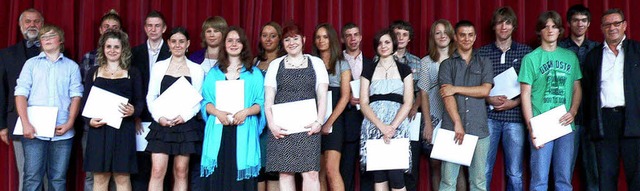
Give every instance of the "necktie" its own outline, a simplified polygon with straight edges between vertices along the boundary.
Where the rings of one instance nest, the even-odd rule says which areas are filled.
[[[27,41],[27,48],[33,48],[31,47],[35,46],[39,48],[41,45],[39,41]]]

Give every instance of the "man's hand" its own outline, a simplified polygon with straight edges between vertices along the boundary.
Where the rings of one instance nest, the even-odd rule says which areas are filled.
[[[73,124],[64,123],[66,124],[63,124],[59,126],[57,126],[55,130],[55,134],[58,136],[60,136],[64,134],[69,130],[74,127],[71,125]]]
[[[454,135],[454,140],[457,144],[461,145],[463,141],[465,133],[464,129],[462,125],[455,125],[454,127],[455,137]]]
[[[8,136],[8,128],[3,128],[5,129],[0,130],[0,138],[2,141],[3,142],[8,145],[9,145]]]
[[[454,95],[457,93],[454,86],[450,84],[442,84],[440,88],[440,94],[442,98]]]
[[[491,96],[486,98],[486,101],[491,105],[495,107],[504,104],[504,100],[506,99],[506,96],[502,95],[498,96]]]

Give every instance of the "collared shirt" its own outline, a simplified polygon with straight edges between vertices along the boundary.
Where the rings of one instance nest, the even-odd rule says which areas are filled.
[[[582,44],[579,46],[570,38],[566,38],[558,42],[558,46],[566,49],[570,50],[576,54],[579,60],[580,66],[583,66],[584,61],[585,61],[587,53],[597,46],[599,45],[599,43],[585,38]]]
[[[478,51],[478,56],[484,57],[488,59],[492,63],[494,76],[493,77],[500,74],[506,70],[512,67],[514,68],[516,72],[520,71],[521,62],[523,57],[527,54],[533,50],[529,46],[513,41],[512,42],[510,48],[504,53],[495,43],[491,43],[482,47]],[[488,118],[502,121],[518,123],[522,123],[522,116],[521,109],[520,105],[519,105],[511,109],[504,111],[496,111],[488,107],[487,106],[487,110]]]
[[[157,62],[158,57],[163,45],[164,41],[162,38],[160,42],[157,47],[157,48],[154,49],[151,45],[149,40],[148,39],[146,44],[147,44],[149,60],[149,72],[153,71],[152,70],[153,64]]]
[[[609,47],[605,40],[602,52],[603,51],[601,79],[600,89],[601,88],[600,96],[602,103],[602,107],[610,107],[625,106],[623,71],[624,71],[624,52],[622,42],[626,39],[626,35],[622,40],[616,47],[618,51],[617,57]]]
[[[446,84],[450,84],[454,86],[480,86],[485,83],[493,84],[493,68],[491,62],[486,58],[478,56],[475,50],[472,54],[469,64],[459,55],[457,51],[450,57],[442,62],[438,75],[438,81],[440,85]],[[480,138],[488,137],[489,133],[487,121],[487,112],[484,98],[477,98],[458,94],[454,94],[459,115],[466,134],[477,135]],[[443,122],[441,127],[448,130],[454,130],[454,124],[449,114],[443,114]]]
[[[43,52],[37,56],[27,60],[17,80],[17,85],[15,89],[15,96],[23,96],[27,97],[28,106],[47,106],[58,107],[56,126],[61,125],[67,122],[69,115],[69,108],[73,97],[82,97],[83,87],[81,83],[79,67],[74,61],[63,56],[62,54],[53,62],[47,59],[46,54]],[[75,132],[73,128],[60,136],[56,136],[52,138],[37,137],[38,139],[55,141],[60,140],[65,140],[73,137]]]
[[[414,91],[418,91],[417,84],[419,77],[418,73],[419,73],[421,66],[421,62],[420,58],[406,51],[403,57],[399,57],[395,55],[393,56],[402,64],[407,64],[411,69],[413,75],[414,83]]]
[[[343,54],[345,59],[348,63],[350,67],[353,80],[359,80],[362,72],[363,65],[363,61],[362,52],[356,56],[354,57],[350,55],[344,49]]]
[[[82,80],[84,81],[86,75],[89,70],[90,69],[94,66],[98,65],[98,63],[96,63],[97,51],[98,50],[95,50],[88,52],[84,55],[82,60],[79,66],[81,70],[80,69]]]

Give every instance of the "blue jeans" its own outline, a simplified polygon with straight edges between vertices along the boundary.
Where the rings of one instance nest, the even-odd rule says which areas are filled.
[[[486,182],[486,178],[485,174],[486,170],[486,162],[489,144],[489,137],[485,137],[478,140],[473,156],[471,163],[468,169],[469,171],[469,190],[474,191],[478,190],[481,191],[485,191],[487,187]],[[457,179],[459,172],[460,165],[450,162],[442,161],[441,170],[441,181],[439,185],[439,191],[455,191],[456,189]]]
[[[594,142],[591,141],[588,134],[586,133],[585,126],[575,124],[576,132],[574,143],[574,152],[573,159],[574,163],[572,166],[572,173],[575,166],[576,161],[579,151],[581,157],[578,159],[582,161],[583,172],[582,172],[585,178],[586,186],[585,190],[590,191],[599,191],[599,177],[597,165],[596,150]]]
[[[574,140],[576,132],[574,131],[555,140],[547,143],[540,149],[536,149],[533,143],[531,145],[531,157],[530,161],[531,175],[531,180],[530,191],[547,191],[548,189],[549,173],[551,164],[553,168],[555,190],[562,191],[572,190],[571,180],[572,178],[572,170],[574,146]]]
[[[490,190],[490,183],[492,179],[492,174],[498,148],[501,142],[504,152],[506,173],[508,178],[507,187],[507,191],[519,191],[523,190],[523,153],[524,149],[523,147],[525,140],[525,126],[521,123],[507,122],[498,120],[488,119],[488,124],[490,136],[490,144],[489,144],[486,168],[487,190]]]
[[[62,191],[66,189],[66,178],[72,147],[73,139],[62,140],[58,141],[48,141],[40,140],[36,138],[32,139],[25,139],[22,140],[25,158],[24,167],[24,178],[23,191],[32,191],[41,190],[43,178],[46,172],[48,180],[48,191]]]

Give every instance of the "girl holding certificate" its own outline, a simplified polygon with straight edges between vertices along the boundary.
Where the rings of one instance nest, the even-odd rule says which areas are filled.
[[[91,68],[85,77],[85,92],[82,100],[85,104],[93,86],[129,99],[129,103],[123,103],[119,106],[123,119],[120,127],[110,127],[98,118],[86,119],[89,127],[87,142],[87,151],[84,160],[84,169],[89,172],[93,172],[94,179],[93,190],[108,190],[109,179],[113,176],[118,190],[131,190],[130,174],[137,172],[135,132],[136,132],[134,118],[139,116],[144,106],[144,96],[141,76],[137,69],[130,67],[131,52],[127,34],[119,30],[108,30],[99,38],[96,61],[98,65]]]
[[[201,109],[203,118],[206,122],[201,165],[201,176],[209,177],[204,190],[257,190],[257,178],[261,166],[261,158],[259,136],[265,124],[265,119],[262,110],[264,102],[264,91],[263,87],[264,81],[262,74],[251,62],[251,54],[247,37],[241,28],[232,26],[224,36],[222,44],[224,48],[220,53],[219,64],[212,68],[204,81],[202,94],[204,99]],[[244,80],[244,104],[241,110],[234,113],[226,111],[218,103],[231,101],[216,96],[217,91],[229,91],[217,86],[226,81],[235,81]]]
[[[326,106],[326,98],[328,83],[328,76],[326,68],[320,58],[308,55],[302,53],[305,39],[301,30],[296,25],[292,24],[283,29],[283,45],[287,55],[274,60],[270,65],[266,74],[264,86],[265,96],[265,112],[272,136],[269,136],[267,148],[267,162],[266,171],[272,171],[279,172],[280,190],[296,190],[294,173],[301,173],[303,178],[303,190],[320,190],[318,175],[320,168],[321,137],[319,133],[322,127],[322,121],[324,121]],[[286,133],[292,128],[284,129],[279,125],[275,123],[272,108],[275,104],[281,104],[314,99],[317,105],[317,113],[316,120],[308,124],[297,128],[306,128],[302,133]]]
[[[351,74],[349,64],[344,60],[337,34],[334,28],[328,23],[317,25],[314,35],[314,41],[312,49],[312,53],[321,58],[329,74],[329,90],[331,91],[333,111],[322,127],[322,150],[323,155],[321,163],[320,179],[322,187],[329,187],[333,190],[344,190],[344,184],[340,172],[340,162],[342,145],[344,138],[344,120],[342,113],[349,101],[350,97],[350,86]]]
[[[367,160],[367,149],[366,144],[367,140],[378,139],[383,139],[385,143],[389,144],[391,139],[409,138],[409,123],[407,116],[413,102],[413,79],[411,69],[406,65],[400,64],[394,59],[393,55],[397,48],[398,44],[397,39],[392,31],[388,29],[384,29],[376,34],[373,42],[376,53],[379,58],[373,65],[364,65],[361,79],[360,98],[361,111],[365,117],[362,125],[360,150],[361,158],[361,167],[365,169]],[[406,190],[404,183],[404,173],[407,169],[400,169],[396,170],[389,170],[373,171],[373,176],[375,184],[375,190]],[[410,152],[409,147],[406,152]],[[408,168],[411,169],[411,163]]]
[[[190,154],[202,152],[199,145],[202,140],[201,124],[192,119],[199,111],[201,105],[195,104],[189,111],[181,111],[177,117],[173,117],[159,116],[166,111],[161,111],[152,104],[161,94],[182,77],[189,81],[192,86],[196,91],[200,92],[204,75],[200,66],[186,59],[185,53],[190,43],[189,36],[185,28],[177,27],[171,31],[168,43],[172,56],[165,60],[155,63],[151,72],[149,84],[149,89],[146,98],[148,104],[148,108],[154,120],[150,126],[150,131],[146,138],[148,142],[146,150],[152,153],[152,172],[149,184],[149,190],[161,190],[169,159],[169,155],[174,155],[173,173],[174,175],[174,186],[173,190],[187,190],[187,175]]]

